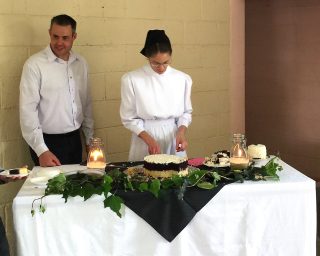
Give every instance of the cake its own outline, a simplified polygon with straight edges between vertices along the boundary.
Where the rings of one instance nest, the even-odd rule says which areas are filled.
[[[209,167],[225,167],[230,165],[230,163],[229,159],[230,153],[226,150],[222,150],[224,151],[219,151],[214,153],[211,158],[206,156],[204,164],[205,165]]]
[[[261,144],[253,145],[253,144],[248,146],[248,154],[250,158],[265,159],[266,159],[267,155],[267,153],[266,146]]]
[[[28,173],[28,168],[26,167],[21,167],[23,168],[10,169],[9,172],[10,175],[27,175]]]
[[[155,178],[166,178],[170,177],[174,175],[185,176],[188,174],[188,159],[185,157],[180,157],[175,155],[161,154],[155,154],[153,155],[149,155],[144,158],[143,165],[145,174],[151,176]]]

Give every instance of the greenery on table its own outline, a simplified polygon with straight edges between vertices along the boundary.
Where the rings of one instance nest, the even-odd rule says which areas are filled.
[[[34,200],[32,204],[31,214],[35,215],[34,203],[40,199],[39,211],[44,213],[45,209],[42,200],[46,196],[54,194],[61,194],[67,203],[69,197],[81,196],[86,200],[95,195],[104,195],[104,208],[108,207],[121,217],[120,209],[123,202],[122,198],[116,194],[118,190],[133,191],[138,191],[143,192],[148,191],[157,197],[162,190],[175,189],[179,189],[178,197],[182,200],[185,190],[189,187],[198,187],[202,189],[213,189],[223,182],[242,182],[245,180],[251,180],[255,181],[268,179],[279,180],[277,172],[282,170],[282,166],[274,160],[278,159],[274,156],[266,165],[259,167],[252,165],[245,169],[241,170],[232,170],[229,168],[212,168],[206,170],[195,168],[190,168],[191,170],[187,176],[183,177],[176,175],[170,178],[157,179],[146,176],[138,172],[136,173],[123,172],[118,169],[110,171],[103,175],[90,175],[79,172],[79,173],[67,176],[61,174],[48,181],[45,193],[42,197]]]

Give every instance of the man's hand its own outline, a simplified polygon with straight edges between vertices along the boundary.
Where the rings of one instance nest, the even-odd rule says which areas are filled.
[[[44,167],[57,166],[61,165],[60,161],[59,160],[53,153],[49,151],[46,151],[40,155],[39,158],[39,162],[40,166]]]
[[[186,150],[186,149],[188,145],[185,135],[187,128],[184,126],[180,126],[177,132],[176,137],[176,151],[178,152]]]
[[[147,133],[147,132],[144,131],[140,133],[139,136],[148,146],[148,150],[149,154],[160,154],[161,152],[160,146],[159,145],[154,138]]]

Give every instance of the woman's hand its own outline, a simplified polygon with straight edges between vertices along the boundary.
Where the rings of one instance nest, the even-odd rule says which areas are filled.
[[[142,131],[138,136],[148,145],[148,150],[149,154],[160,154],[161,152],[160,146],[159,145],[153,137],[149,135],[146,131]]]
[[[186,139],[185,135],[187,128],[183,125],[179,127],[176,136],[176,151],[178,152],[186,150],[188,143]]]

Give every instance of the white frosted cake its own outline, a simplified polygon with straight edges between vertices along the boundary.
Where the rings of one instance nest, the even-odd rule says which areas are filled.
[[[266,159],[267,155],[267,153],[266,146],[261,144],[253,145],[253,144],[248,146],[248,154],[250,158]]]
[[[173,176],[171,175],[175,175],[186,176],[188,173],[188,159],[185,157],[180,157],[175,155],[161,154],[155,154],[153,155],[149,155],[144,158],[144,168],[145,174],[156,178],[160,177],[161,178],[165,178]]]

